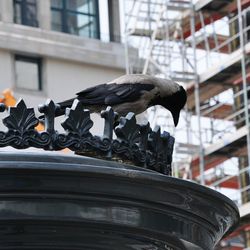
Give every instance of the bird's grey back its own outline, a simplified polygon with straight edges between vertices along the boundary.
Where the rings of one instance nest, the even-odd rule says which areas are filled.
[[[128,74],[117,78],[109,82],[108,84],[116,83],[117,84],[122,84],[126,83],[133,84],[139,83],[144,84],[152,84],[156,87],[158,87],[160,91],[162,96],[165,96],[170,95],[176,92],[180,89],[180,85],[179,85],[173,81],[168,79],[159,78],[157,77],[144,74]]]

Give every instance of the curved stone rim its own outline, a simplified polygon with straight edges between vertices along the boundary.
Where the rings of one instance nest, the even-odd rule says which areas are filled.
[[[107,168],[114,167],[113,171],[116,172],[117,176],[125,177],[129,177],[147,179],[151,181],[155,180],[160,181],[171,183],[177,183],[182,186],[197,190],[199,187],[199,192],[204,193],[208,195],[211,194],[227,203],[234,208],[237,212],[239,211],[237,206],[231,199],[217,191],[201,185],[194,182],[173,177],[169,177],[149,169],[146,169],[135,166],[130,165],[112,161],[104,160],[83,156],[69,156],[62,153],[52,153],[48,152],[44,153],[37,152],[33,153],[27,152],[22,152],[18,151],[14,153],[0,151],[0,168],[2,162],[6,162],[7,158],[11,157],[12,162],[14,160],[21,162],[19,157],[27,157],[31,160],[39,160],[45,157],[45,161],[42,161],[40,166],[36,166],[39,170],[39,168],[51,170],[60,170],[72,172],[73,171],[79,171],[81,172],[84,168],[84,172],[95,173],[95,172],[104,174],[107,173]],[[44,162],[48,163],[51,162],[56,162],[57,166],[53,164],[49,166],[41,166]],[[63,165],[65,163],[69,163],[71,168],[57,165],[59,164]],[[92,164],[87,164],[83,165],[85,160]],[[84,167],[90,167],[92,168],[85,169]],[[59,162],[57,157],[61,157]],[[132,171],[133,175],[128,174]],[[93,166],[93,164],[98,164],[97,166]],[[22,166],[18,166],[18,168],[22,168]],[[24,166],[27,166],[27,161]],[[124,169],[124,172],[119,171]],[[98,167],[98,170],[95,168]]]
[[[196,236],[192,236],[192,224],[196,231],[200,233],[200,237],[204,237],[209,241],[210,247],[214,244],[226,233],[230,233],[233,229],[239,217],[237,206],[227,197],[215,191],[192,182],[166,176],[153,171],[115,162],[101,160],[93,158],[73,156],[68,156],[58,153],[47,153],[43,152],[27,153],[18,151],[12,153],[0,152],[0,177],[3,173],[10,178],[14,178],[21,174],[24,179],[30,181],[22,174],[27,172],[37,180],[42,179],[44,187],[39,189],[46,193],[43,188],[52,184],[46,182],[44,176],[61,176],[68,179],[80,178],[79,181],[88,181],[91,177],[99,181],[103,181],[104,185],[112,183],[119,186],[119,190],[113,190],[111,186],[104,190],[90,183],[82,192],[89,195],[94,195],[99,192],[102,200],[98,203],[101,207],[105,197],[111,198],[118,212],[128,212],[137,215],[159,220],[164,219],[172,223],[177,219],[181,221],[180,225],[187,227],[189,237],[193,238],[193,243],[205,247]],[[128,224],[132,221],[126,220],[127,226],[138,227],[138,228],[145,227],[153,232],[158,230],[156,225],[149,220],[149,221],[133,225]],[[28,203],[21,206],[22,210],[27,204],[32,208],[35,196],[24,196]],[[57,208],[61,209],[65,204],[69,206],[68,197],[64,196],[65,203],[57,203]],[[10,202],[3,201],[9,208],[15,210],[14,205]],[[25,191],[30,191],[32,187],[27,187],[19,186]],[[58,187],[54,187],[55,198],[60,198],[56,192]],[[210,205],[210,214],[206,214],[207,205]],[[159,230],[166,229],[166,225],[162,224]],[[119,194],[123,202],[116,200]],[[39,200],[35,206],[43,206]],[[135,206],[136,209],[130,211],[130,206]],[[90,208],[93,201],[89,200]],[[4,184],[0,184],[0,190]],[[43,196],[49,198],[49,194]],[[45,212],[44,217],[49,216]],[[190,220],[191,226],[187,226]],[[220,206],[218,209],[215,205],[216,204]],[[2,199],[0,195],[0,205]],[[178,236],[183,236],[180,232]],[[105,205],[102,209],[106,210]],[[186,237],[181,239],[188,240]],[[68,186],[62,186],[64,189]],[[36,208],[31,211],[37,211]],[[104,224],[109,221],[103,221]]]

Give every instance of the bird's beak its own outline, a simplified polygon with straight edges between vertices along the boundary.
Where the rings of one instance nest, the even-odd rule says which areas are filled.
[[[178,124],[179,120],[180,111],[176,112],[172,112],[171,111],[174,122],[175,128]]]

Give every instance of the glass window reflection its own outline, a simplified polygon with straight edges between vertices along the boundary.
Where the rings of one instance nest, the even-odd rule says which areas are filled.
[[[99,24],[99,18],[97,14],[98,12],[98,4],[97,0],[51,0],[52,25],[52,29],[56,31],[60,31],[84,37],[96,38],[100,39]]]

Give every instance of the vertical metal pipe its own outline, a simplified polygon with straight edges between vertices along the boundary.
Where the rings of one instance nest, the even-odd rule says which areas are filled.
[[[128,34],[127,30],[128,22],[126,18],[126,0],[121,1],[123,2],[123,10],[124,26],[124,48],[125,58],[126,74],[129,74],[130,73],[129,58],[128,41]]]
[[[202,139],[201,126],[201,121],[200,102],[199,83],[199,78],[197,70],[197,62],[196,49],[195,30],[195,13],[193,1],[191,1],[191,21],[190,19],[191,31],[192,41],[193,57],[194,63],[193,68],[195,76],[195,107],[197,118],[198,123],[198,127],[199,147],[199,158],[200,178],[200,184],[203,185],[205,184],[204,171],[204,151]]]
[[[148,16],[149,19],[148,20],[149,28],[148,26],[149,30],[150,34],[152,30],[151,19],[151,8],[150,10],[151,4],[151,0],[148,0],[147,5],[148,10],[147,8]]]
[[[241,2],[240,0],[237,0],[238,16],[239,27],[240,45],[242,54],[241,59],[242,77],[243,89],[244,109],[245,115],[246,127],[248,128],[247,137],[247,147],[248,163],[248,167],[250,164],[250,129],[249,124],[250,126],[249,120],[248,103],[247,90],[246,71],[246,58],[244,42],[243,25],[242,15]]]

